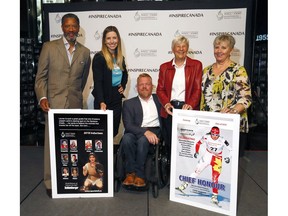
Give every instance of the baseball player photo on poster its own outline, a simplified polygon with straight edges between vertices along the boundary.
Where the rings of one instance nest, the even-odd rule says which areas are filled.
[[[98,197],[113,197],[113,135],[109,129],[113,126],[113,112],[109,110],[105,111],[99,110],[52,109],[48,112],[49,124],[50,156],[51,170],[52,198],[65,198]],[[91,145],[96,141],[101,141],[101,145]]]
[[[170,200],[227,215],[236,215],[237,197],[238,165],[239,141],[239,132],[240,116],[237,114],[226,114],[214,112],[195,111],[187,110],[179,110],[175,109],[173,112],[172,135],[172,143],[170,189]]]

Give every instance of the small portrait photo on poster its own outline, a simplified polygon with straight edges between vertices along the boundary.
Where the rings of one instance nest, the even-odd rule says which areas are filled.
[[[69,168],[67,167],[63,167],[62,170],[62,175],[65,179],[66,178],[69,176]]]
[[[77,151],[77,140],[70,140],[70,151],[73,152]]]
[[[61,138],[60,143],[61,152],[68,152],[68,140],[66,139],[62,139]]]
[[[71,161],[73,165],[76,164],[77,164],[78,160],[78,155],[76,154],[71,154]]]
[[[85,150],[88,151],[92,151],[92,140],[85,140]]]
[[[68,154],[61,154],[61,160],[63,165],[67,165],[69,161],[69,159]]]
[[[79,173],[78,172],[78,167],[72,167],[71,171],[71,175],[73,179],[79,178],[78,177]]]
[[[98,151],[102,151],[102,140],[95,140],[95,150]]]

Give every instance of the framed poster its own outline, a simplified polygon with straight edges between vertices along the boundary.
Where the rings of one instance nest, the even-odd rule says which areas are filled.
[[[211,112],[184,110],[173,109],[173,113],[171,169],[170,186],[170,200],[185,204],[228,215],[236,215],[237,195],[238,165],[239,139],[240,114],[226,114]]]
[[[50,109],[48,114],[49,122],[50,156],[52,188],[52,198],[106,197],[113,197],[113,136],[111,128],[113,128],[113,112],[110,110],[105,111],[99,110],[62,109]]]

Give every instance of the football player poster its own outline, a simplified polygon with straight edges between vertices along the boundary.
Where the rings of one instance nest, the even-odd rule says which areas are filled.
[[[48,112],[49,124],[50,154],[52,189],[52,198],[69,198],[92,197],[113,197],[113,135],[111,131],[113,127],[113,112],[108,110],[107,111],[97,110],[63,109],[52,109]]]
[[[172,137],[171,173],[170,182],[170,200],[227,215],[236,215],[237,195],[238,165],[239,139],[239,134],[240,116],[237,114],[226,114],[211,112],[184,110],[173,109]]]

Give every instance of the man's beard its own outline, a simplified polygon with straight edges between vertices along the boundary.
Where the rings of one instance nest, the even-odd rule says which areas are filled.
[[[73,38],[70,38],[68,35],[70,34],[64,34],[64,36],[68,42],[75,42],[78,36],[78,33],[76,33]]]

